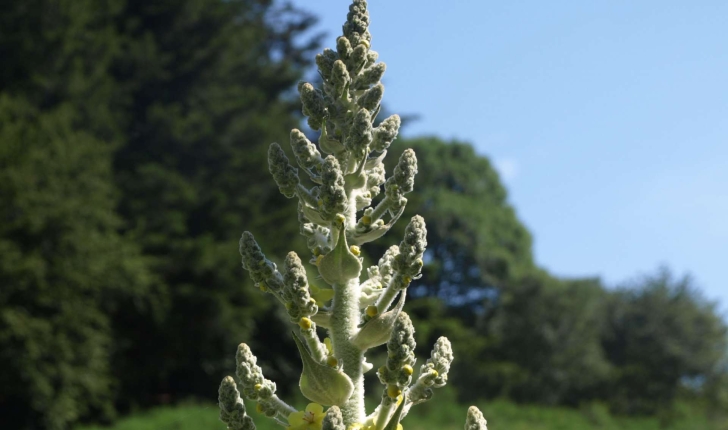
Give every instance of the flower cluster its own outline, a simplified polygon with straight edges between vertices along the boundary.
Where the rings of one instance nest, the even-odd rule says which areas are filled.
[[[281,145],[271,143],[268,154],[269,169],[282,195],[298,199],[298,219],[311,256],[303,260],[294,251],[285,256],[281,269],[265,255],[251,233],[246,231],[239,242],[243,265],[259,290],[272,295],[284,306],[294,327],[293,337],[304,366],[298,383],[302,394],[312,402],[303,411],[287,404],[276,395],[276,384],[266,378],[247,344],[240,344],[236,356],[236,380],[226,376],[219,389],[220,419],[232,430],[255,430],[255,426],[246,411],[241,397],[256,403],[256,410],[291,430],[402,430],[400,422],[413,405],[432,399],[433,389],[445,385],[453,356],[449,340],[440,338],[413,383],[415,363],[415,328],[403,308],[408,285],[421,276],[427,231],[423,217],[413,216],[399,245],[390,247],[375,265],[366,269],[366,280],[362,281],[363,261],[361,246],[382,237],[402,215],[418,171],[416,154],[410,148],[403,152],[390,177],[386,177],[383,159],[399,132],[400,118],[395,114],[374,125],[380,110],[384,89],[381,80],[386,68],[372,49],[366,0],[353,0],[335,49],[326,49],[315,58],[323,82],[322,89],[304,81],[298,85],[303,112],[311,129],[319,133],[316,144],[297,128],[290,132],[290,145],[297,167],[293,166]],[[364,376],[373,366],[365,360],[366,350],[386,344],[388,361],[376,373],[384,387],[380,405],[368,415],[364,406]],[[469,408],[465,430],[486,430],[485,421],[477,408]],[[305,261],[325,284],[310,284]],[[319,329],[327,330],[328,337],[320,340]]]

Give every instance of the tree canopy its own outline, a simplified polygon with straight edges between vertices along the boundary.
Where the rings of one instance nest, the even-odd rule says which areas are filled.
[[[418,158],[419,173],[415,180],[416,192],[408,195],[409,200],[403,219],[419,213],[428,223],[428,248],[425,256],[426,271],[423,277],[415,286],[414,295],[436,296],[454,304],[479,303],[510,279],[515,279],[534,267],[531,248],[531,235],[517,217],[514,209],[508,201],[506,191],[488,158],[477,155],[471,145],[461,142],[446,142],[436,137],[397,140],[390,151],[395,153],[386,158],[391,164],[405,148],[413,148]],[[397,225],[380,247],[385,249],[401,236],[404,225]],[[383,249],[376,249],[373,254],[378,255]],[[386,168],[391,172],[392,164]]]
[[[261,0],[108,1],[5,1],[0,8],[0,101],[2,198],[0,324],[0,357],[5,385],[0,401],[3,419],[14,419],[11,428],[32,427],[63,428],[87,413],[112,417],[114,400],[118,406],[146,405],[188,395],[204,396],[231,364],[228,357],[238,343],[261,333],[248,319],[254,313],[267,315],[266,331],[275,330],[277,318],[265,312],[267,306],[241,277],[237,241],[242,229],[265,225],[260,236],[272,238],[283,232],[296,236],[295,207],[280,204],[282,198],[260,177],[265,174],[265,146],[272,140],[284,140],[299,118],[297,103],[287,96],[312,58],[317,39],[306,34],[314,18],[291,7]]]

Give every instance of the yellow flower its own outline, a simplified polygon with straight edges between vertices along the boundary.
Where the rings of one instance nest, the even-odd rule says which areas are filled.
[[[325,417],[322,406],[316,403],[309,403],[305,411],[299,411],[289,414],[288,419],[289,425],[288,430],[321,430],[323,418]]]

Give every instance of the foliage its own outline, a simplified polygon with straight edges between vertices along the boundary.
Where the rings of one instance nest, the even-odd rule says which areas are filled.
[[[123,407],[164,401],[175,395],[208,394],[209,383],[229,364],[230,332],[252,333],[258,330],[247,318],[253,314],[262,314],[269,334],[280,324],[249,289],[241,289],[234,256],[237,227],[285,219],[296,211],[282,206],[270,187],[255,185],[264,171],[265,152],[259,144],[281,138],[268,123],[293,126],[297,123],[296,104],[285,97],[307,64],[304,56],[317,40],[300,36],[312,25],[313,18],[288,6],[275,6],[268,1],[164,0],[144,1],[34,0],[3,2],[0,8],[0,91],[2,95],[2,204],[3,282],[0,310],[8,315],[0,331],[3,361],[4,390],[0,398],[3,419],[19,419],[18,424],[59,428],[92,410],[112,416],[112,399]],[[285,365],[286,357],[271,351]]]
[[[603,339],[603,347],[608,358],[615,368],[610,376],[607,390],[611,402],[618,411],[629,413],[652,413],[673,402],[682,389],[697,390],[716,386],[715,381],[726,377],[726,369],[720,367],[728,351],[727,327],[717,314],[715,303],[707,302],[696,289],[689,277],[676,278],[665,268],[654,275],[647,276],[632,283],[615,292],[608,305],[607,326]]]
[[[597,279],[571,280],[558,280],[543,272],[538,272],[511,284],[501,297],[501,302],[489,324],[495,340],[489,355],[497,362],[509,365],[510,375],[499,375],[505,382],[491,388],[501,390],[498,394],[505,395],[522,402],[536,402],[546,404],[577,405],[598,396],[597,387],[607,376],[609,365],[604,356],[600,341],[604,317],[604,303],[606,293]]]
[[[387,172],[392,170],[393,163],[404,148],[410,147],[417,153],[419,166],[423,174],[417,178],[419,192],[412,195],[403,216],[418,214],[431,221],[428,225],[428,251],[425,255],[425,277],[415,284],[412,293],[418,296],[426,295],[439,297],[454,305],[479,304],[485,297],[490,297],[509,280],[517,278],[532,268],[531,235],[516,217],[515,211],[507,200],[507,194],[488,158],[477,155],[471,145],[457,141],[447,142],[434,137],[399,140],[395,143],[388,158]],[[402,230],[404,226],[395,226],[392,235],[366,250],[376,255],[384,250]]]
[[[108,316],[121,306],[130,307],[144,299],[149,280],[137,246],[116,232],[121,222],[113,211],[115,202],[111,168],[111,147],[88,133],[75,129],[75,111],[67,104],[41,113],[26,100],[2,94],[0,98],[0,197],[0,286],[0,384],[3,388],[0,398],[0,424],[3,428],[42,427],[60,429],[92,410],[113,413],[113,381],[109,360],[115,345]]]
[[[170,396],[210,396],[210,382],[218,379],[232,363],[229,355],[240,337],[262,339],[281,329],[276,314],[269,312],[267,302],[245,285],[234,256],[241,226],[278,225],[275,234],[298,235],[294,209],[282,203],[284,199],[275,192],[275,186],[260,179],[267,176],[265,143],[287,139],[286,128],[297,124],[297,103],[284,97],[300,77],[315,39],[301,37],[313,22],[313,18],[290,7],[275,6],[267,0],[228,1],[210,0],[160,1],[127,1],[115,21],[124,41],[124,52],[112,69],[125,98],[123,131],[128,140],[115,155],[116,180],[121,192],[120,213],[127,221],[129,232],[153,260],[152,270],[160,277],[169,302],[169,311],[164,317],[123,314],[117,322],[135,340],[115,364],[120,375],[124,375],[122,400],[144,404],[168,400]],[[275,368],[286,374],[289,359],[272,345],[269,357],[280,364]],[[279,250],[285,245],[275,240],[273,249]],[[262,238],[273,237],[265,229]]]
[[[610,414],[603,405],[596,403],[585,404],[581,409],[528,405],[520,405],[501,399],[481,403],[488,415],[488,428],[495,430],[727,430],[726,422],[720,419],[708,420],[700,407],[685,405],[681,414],[670,422],[662,423],[655,417],[621,417]],[[213,404],[184,404],[176,407],[160,407],[122,419],[113,427],[87,426],[78,427],[74,430],[199,430],[219,426],[217,406]],[[461,430],[463,425],[456,423],[461,417],[464,406],[453,402],[449,395],[446,399],[431,403],[429,408],[416,415],[409,417],[405,426],[405,430],[429,430],[435,428],[445,430]],[[256,420],[260,423],[258,430],[275,430],[281,427],[267,420]],[[248,409],[255,408],[251,402]]]

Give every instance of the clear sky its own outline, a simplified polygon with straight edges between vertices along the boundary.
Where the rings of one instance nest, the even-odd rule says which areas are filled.
[[[708,298],[720,300],[724,316],[728,311],[728,1],[693,1],[486,1],[370,0],[372,47],[388,67],[385,76],[385,103],[391,112],[420,114],[421,119],[406,130],[406,136],[429,134],[466,141],[495,162],[508,189],[510,201],[533,235],[536,261],[554,274],[566,276],[599,276],[612,286],[667,265],[677,274],[690,274]],[[333,48],[348,9],[348,0],[297,0],[293,3],[320,16],[318,29],[328,32],[325,46]]]

